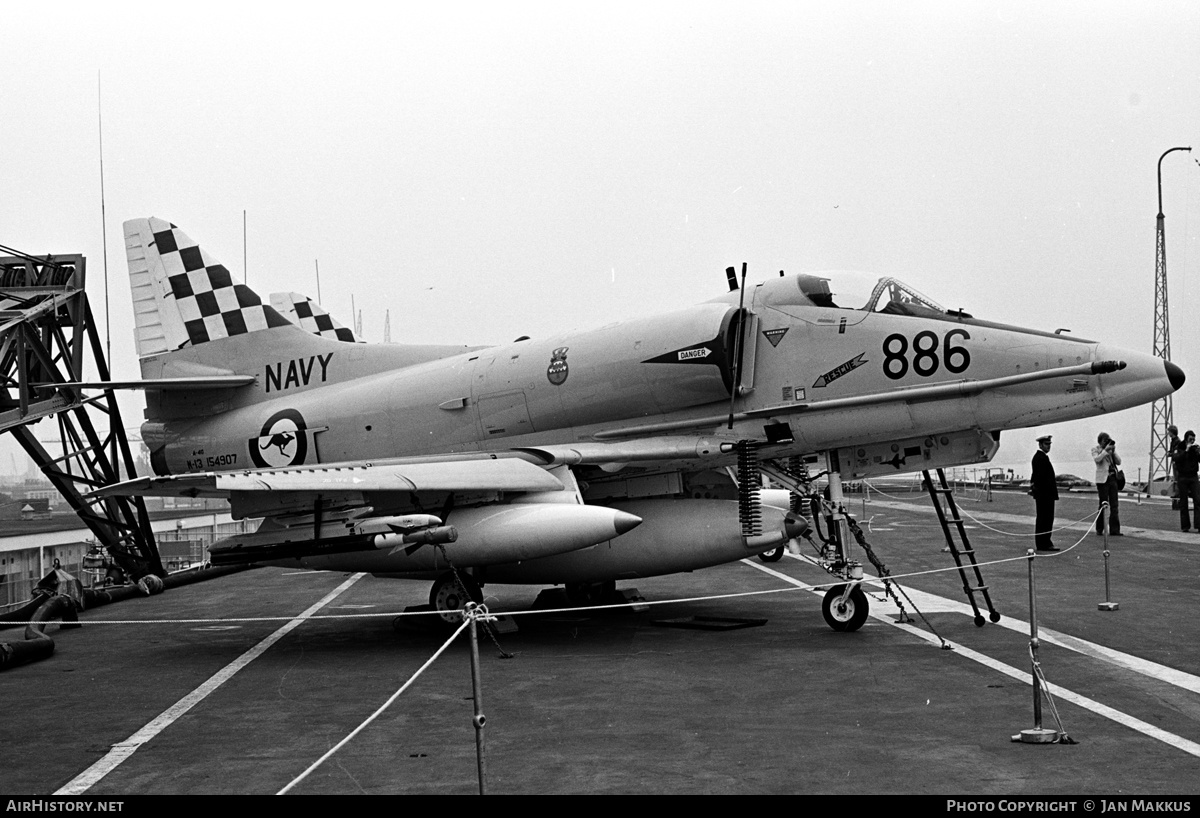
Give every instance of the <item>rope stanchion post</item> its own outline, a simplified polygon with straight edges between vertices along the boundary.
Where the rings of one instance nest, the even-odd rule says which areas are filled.
[[[1111,601],[1109,559],[1110,555],[1109,540],[1109,528],[1105,524],[1103,536],[1103,551],[1105,586],[1105,601],[1098,604],[1098,610],[1103,611],[1115,611],[1119,610],[1119,603]],[[1107,515],[1108,503],[1104,503],[1101,513],[1101,518],[1103,522]]]
[[[486,795],[486,767],[485,744],[483,729],[487,720],[483,712],[482,695],[482,686],[478,642],[478,620],[487,616],[486,608],[471,602],[466,605],[466,614],[469,620],[469,634],[474,710],[473,722],[476,738],[478,778],[479,795]]]
[[[1035,553],[1031,548],[1027,553],[1029,581],[1030,625],[1030,649],[1032,669],[1032,682],[1034,713],[1034,728],[1024,730],[1012,737],[1013,741],[1038,744],[1053,743],[1060,737],[1058,731],[1042,727],[1042,692],[1037,654],[1039,645],[1036,609],[1035,565]]]

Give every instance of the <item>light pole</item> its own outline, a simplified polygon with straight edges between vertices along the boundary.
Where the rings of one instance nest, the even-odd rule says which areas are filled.
[[[1162,203],[1162,181],[1161,168],[1163,159],[1170,153],[1176,151],[1191,151],[1191,147],[1174,147],[1164,152],[1158,161],[1158,205],[1156,239],[1155,305],[1153,355],[1170,361],[1170,339],[1165,240],[1165,222]],[[1153,482],[1159,474],[1167,474],[1170,467],[1167,448],[1168,435],[1167,429],[1173,422],[1172,398],[1169,394],[1154,401],[1151,410],[1151,438],[1146,493],[1150,493]]]

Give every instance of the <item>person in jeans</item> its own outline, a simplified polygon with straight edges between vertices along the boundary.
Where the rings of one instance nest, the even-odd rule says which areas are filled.
[[[1122,461],[1115,450],[1115,441],[1105,432],[1101,432],[1097,439],[1097,446],[1092,448],[1091,453],[1096,466],[1095,479],[1100,505],[1108,504],[1108,528],[1111,536],[1122,536],[1120,526],[1116,472]],[[1105,529],[1105,514],[1097,517],[1096,528],[1097,533],[1103,534]]]

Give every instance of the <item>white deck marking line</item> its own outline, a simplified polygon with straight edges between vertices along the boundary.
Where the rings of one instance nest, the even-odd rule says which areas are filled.
[[[282,638],[346,590],[366,574],[356,573],[320,600],[239,657],[124,741],[114,745],[106,755],[56,792],[55,796],[76,795],[84,793],[130,757],[143,745],[152,739]]]
[[[1094,643],[1039,625],[1039,638],[1042,642],[1055,645],[1192,692],[1200,694],[1200,677],[1186,672]],[[926,613],[952,612],[974,617],[974,612],[968,604],[918,590],[906,584],[903,588],[918,609]],[[997,625],[1026,635],[1029,631],[1029,622],[1005,615]],[[883,581],[868,574],[864,579],[864,583],[882,589]],[[791,558],[816,566],[815,562],[805,555],[797,556],[787,554]]]
[[[1039,624],[1038,635],[1041,642],[1055,645],[1172,685],[1200,695],[1200,678],[1192,674],[1053,630]],[[905,584],[905,591],[920,609],[927,612],[956,612],[973,617],[975,612],[966,604],[917,590]],[[1003,616],[997,626],[1028,635],[1030,623],[1010,616]],[[882,581],[868,578],[869,583],[882,587]],[[931,603],[927,608],[923,601]]]
[[[1200,759],[1200,744],[1169,732],[1056,684],[1050,684],[1050,693],[1059,700],[1067,701],[1196,757]],[[1022,671],[962,645],[946,640],[951,645],[956,653],[1028,685],[1032,685],[1032,677],[1030,673]],[[941,646],[938,637],[910,625],[894,622],[889,615],[870,611],[871,617],[916,636],[933,645]],[[747,560],[741,560],[746,564],[798,587],[812,591],[812,586],[767,567]],[[820,596],[820,591],[813,591]],[[1042,634],[1039,628],[1039,639]]]

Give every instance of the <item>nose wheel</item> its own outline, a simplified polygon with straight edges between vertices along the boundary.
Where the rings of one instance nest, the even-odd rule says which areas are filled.
[[[858,630],[866,621],[869,611],[868,599],[859,585],[855,585],[843,601],[847,585],[839,585],[830,589],[823,599],[822,612],[827,624],[836,631],[850,632]]]

